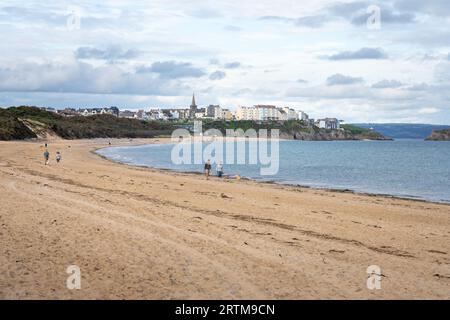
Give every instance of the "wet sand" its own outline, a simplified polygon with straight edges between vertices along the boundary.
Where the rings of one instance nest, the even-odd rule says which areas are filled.
[[[108,146],[107,140],[87,140],[71,141],[55,140],[49,142],[51,166],[44,166],[44,142],[0,142],[0,237],[1,241],[0,266],[0,299],[371,299],[450,299],[450,205],[424,202],[243,181],[213,179],[206,181],[202,176],[126,166],[108,161],[93,153],[96,148]],[[367,267],[376,264],[382,268],[381,290],[367,290]],[[70,290],[66,288],[67,268],[72,264],[81,268],[81,290]],[[155,140],[113,140],[113,146],[155,142]],[[63,162],[56,164],[54,158],[56,150],[62,151]]]

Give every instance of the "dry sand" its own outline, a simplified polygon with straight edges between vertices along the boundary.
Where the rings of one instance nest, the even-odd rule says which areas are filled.
[[[116,164],[101,158],[90,151],[108,144],[106,140],[70,141],[55,140],[48,145],[53,159],[50,166],[43,165],[43,142],[0,142],[0,235],[1,243],[0,266],[0,299],[307,299],[386,299],[427,298],[450,299],[450,205],[264,184],[248,181],[222,181],[189,174],[178,174]],[[382,289],[373,291],[366,288],[367,268],[370,264],[382,267]],[[66,285],[68,265],[78,265],[81,269],[81,290],[67,290]],[[62,150],[63,162],[58,165],[53,161],[56,150]],[[148,142],[123,140],[113,141],[114,145]]]

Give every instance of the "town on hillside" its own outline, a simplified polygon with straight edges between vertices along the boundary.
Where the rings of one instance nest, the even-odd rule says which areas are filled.
[[[312,126],[316,126],[320,128],[334,130],[340,129],[340,125],[343,121],[336,118],[311,119],[305,112],[288,107],[279,107],[272,105],[256,105],[251,107],[239,106],[234,112],[227,108],[223,108],[219,105],[211,105],[204,107],[199,107],[196,103],[195,94],[193,94],[191,103],[188,108],[175,108],[169,109],[155,108],[151,108],[147,111],[143,110],[134,111],[126,110],[120,110],[116,106],[100,108],[67,108],[60,110],[53,108],[41,108],[44,110],[57,113],[63,116],[69,117],[74,116],[92,116],[96,115],[107,114],[123,118],[137,119],[139,120],[152,121],[204,120],[235,121],[256,121],[260,122],[302,120],[305,124]]]

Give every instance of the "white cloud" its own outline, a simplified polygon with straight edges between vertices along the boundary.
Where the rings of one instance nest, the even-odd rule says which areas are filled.
[[[430,114],[434,114],[439,112],[440,110],[436,108],[432,107],[424,107],[426,108],[422,108],[418,110],[418,113],[421,114],[426,114],[424,115]]]

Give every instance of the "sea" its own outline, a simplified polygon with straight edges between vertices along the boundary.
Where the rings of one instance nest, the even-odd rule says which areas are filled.
[[[238,176],[254,180],[324,189],[332,189],[382,195],[444,203],[450,203],[450,142],[437,142],[417,140],[371,141],[334,141],[326,142],[286,141],[279,141],[278,151],[271,160],[278,161],[276,174],[270,175],[261,175],[261,164],[252,162],[249,155],[254,146],[247,142],[243,142],[246,148],[239,148],[237,143],[234,150],[236,160],[240,152],[244,152],[245,163],[238,164],[229,161],[224,163],[224,174],[230,177]],[[186,172],[195,172],[202,173],[204,165],[200,162],[179,164],[171,158],[176,144],[150,144],[152,145],[110,147],[96,151],[101,155],[114,161],[131,165]],[[275,149],[269,145],[268,155]],[[200,148],[208,148],[208,143],[204,143]],[[224,148],[224,159],[226,159],[226,148]],[[215,166],[213,162],[213,175]]]

